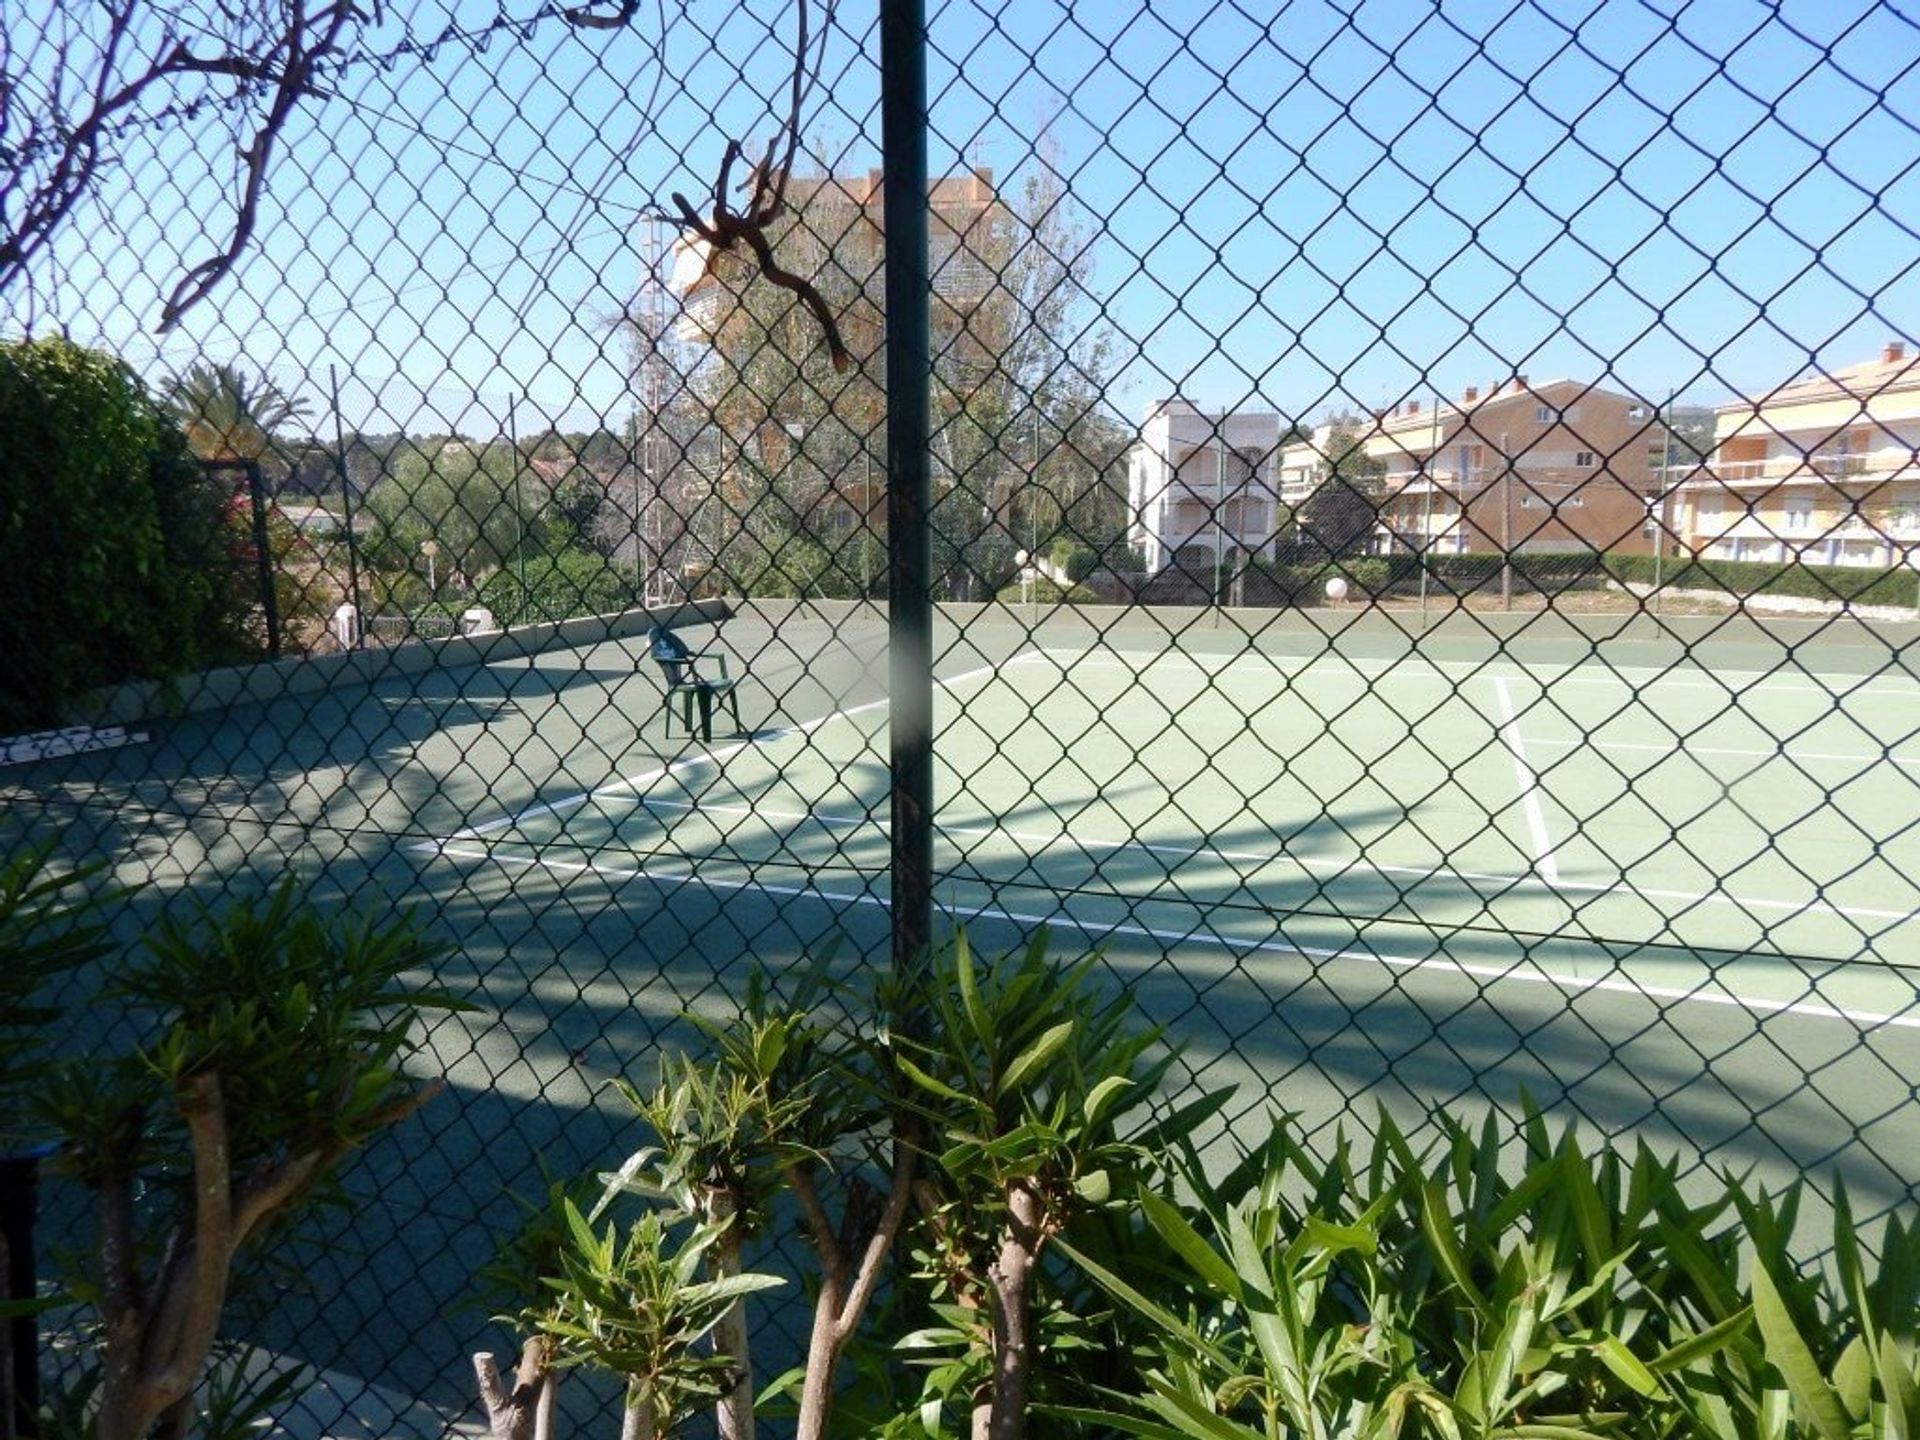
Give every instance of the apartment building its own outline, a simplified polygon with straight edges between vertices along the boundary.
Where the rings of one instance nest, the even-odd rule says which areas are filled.
[[[1129,544],[1144,558],[1149,575],[1179,561],[1196,570],[1248,555],[1273,558],[1280,507],[1277,471],[1280,419],[1276,414],[1250,411],[1204,412],[1180,397],[1150,402],[1141,423],[1140,437],[1129,458],[1128,482]]]
[[[1664,435],[1646,402],[1580,381],[1561,379],[1537,385],[1519,376],[1487,387],[1466,387],[1460,400],[1428,406],[1416,399],[1374,417],[1363,433],[1365,454],[1381,468],[1375,551],[1417,550],[1441,554],[1598,551],[1651,553],[1650,501],[1656,490]],[[1290,454],[1282,459],[1286,492],[1306,463]]]
[[[791,176],[786,191],[787,208],[799,218],[793,234],[810,255],[781,255],[783,265],[809,278],[828,266],[878,305],[884,242],[883,172],[876,167],[859,176]],[[989,297],[1010,250],[1010,213],[1000,200],[990,167],[975,167],[962,174],[936,178],[928,184],[930,267],[936,305],[968,313]],[[711,343],[717,339],[755,270],[750,256],[717,253],[700,235],[686,231],[673,243],[667,287],[681,305],[673,330],[682,341]],[[872,324],[879,310],[858,306],[838,317],[844,331]],[[866,354],[878,341],[877,329],[872,337],[850,332],[843,337],[856,354]]]
[[[1867,566],[1920,563],[1920,356],[1909,356],[1903,343],[1889,343],[1878,358],[1829,374],[1814,375],[1715,410],[1715,446],[1709,461],[1678,482],[1667,501],[1670,523],[1689,550],[1706,558]]]

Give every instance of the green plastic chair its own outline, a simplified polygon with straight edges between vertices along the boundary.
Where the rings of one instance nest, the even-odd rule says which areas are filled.
[[[729,675],[725,653],[690,650],[675,632],[656,626],[649,635],[649,656],[660,666],[666,685],[664,700],[666,733],[671,736],[675,707],[678,703],[683,730],[692,737],[697,709],[700,739],[712,741],[712,718],[716,698],[724,701],[734,721],[736,735],[744,732],[735,692],[738,680]],[[718,675],[700,673],[702,663],[717,666]]]

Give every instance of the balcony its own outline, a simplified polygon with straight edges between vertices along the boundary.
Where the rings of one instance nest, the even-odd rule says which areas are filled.
[[[1699,515],[1693,523],[1693,534],[1703,539],[1742,539],[1781,540],[1798,544],[1818,542],[1831,538],[1853,540],[1920,541],[1920,511],[1896,511],[1870,517],[1846,512],[1817,512],[1805,515],[1782,514],[1778,511],[1762,514]]]
[[[1680,483],[1689,485],[1711,483],[1741,487],[1763,486],[1782,481],[1832,481],[1870,477],[1877,482],[1900,478],[1920,478],[1920,466],[1914,451],[1890,448],[1857,455],[1832,455],[1822,454],[1777,456],[1760,460],[1711,463],[1688,474]]]

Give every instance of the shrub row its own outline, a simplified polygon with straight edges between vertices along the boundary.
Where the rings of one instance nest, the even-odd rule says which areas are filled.
[[[1855,567],[1668,557],[1658,567],[1658,580],[1663,588],[1713,590],[1740,597],[1762,595],[1909,607],[1920,597],[1920,573],[1910,567]],[[1656,580],[1656,560],[1654,556],[1608,555],[1604,560],[1606,572],[1618,581],[1651,584]]]
[[[0,734],[58,722],[69,703],[93,688],[135,678],[161,678],[259,652],[250,630],[255,600],[248,571],[251,541],[229,488],[208,479],[189,451],[185,436],[129,367],[104,355],[52,337],[0,345],[0,577],[0,608],[10,632],[7,664],[0,668]]]
[[[1071,603],[1076,604],[1098,603],[1099,597],[1089,588],[1077,584],[1064,589],[1050,578],[1038,577],[1031,584],[1031,589],[1020,581],[1004,587],[997,594],[996,599],[1001,603],[1010,604],[1032,602],[1047,604]]]

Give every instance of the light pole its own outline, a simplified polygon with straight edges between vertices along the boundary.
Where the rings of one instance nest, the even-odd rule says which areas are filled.
[[[1499,440],[1502,469],[1501,518],[1502,526],[1501,537],[1502,567],[1501,592],[1503,612],[1511,612],[1512,589],[1511,538],[1512,514],[1512,497],[1511,490],[1513,463],[1509,450],[1508,435],[1503,432]],[[1464,514],[1461,521],[1464,527],[1465,521]]]
[[[1027,582],[1031,620],[1037,620],[1038,604],[1037,596],[1039,555],[1038,548],[1038,517],[1039,414],[1036,409],[1032,423],[1028,490],[1029,532],[1030,544],[1027,571]]]
[[[427,562],[429,589],[429,604],[437,599],[437,578],[435,561],[439,548],[436,540],[429,538],[421,542],[420,550]]]
[[[1677,391],[1670,390],[1665,419],[1657,428],[1661,431],[1662,451],[1655,497],[1654,571],[1652,599],[1653,613],[1657,616],[1662,613],[1663,562],[1668,530],[1668,487],[1673,445],[1672,414]]]
[[[1216,489],[1214,507],[1214,557],[1212,581],[1210,588],[1216,629],[1221,623],[1221,573],[1223,565],[1224,462],[1226,450],[1224,434],[1226,415],[1224,409],[1221,416],[1221,427],[1215,433]]]

